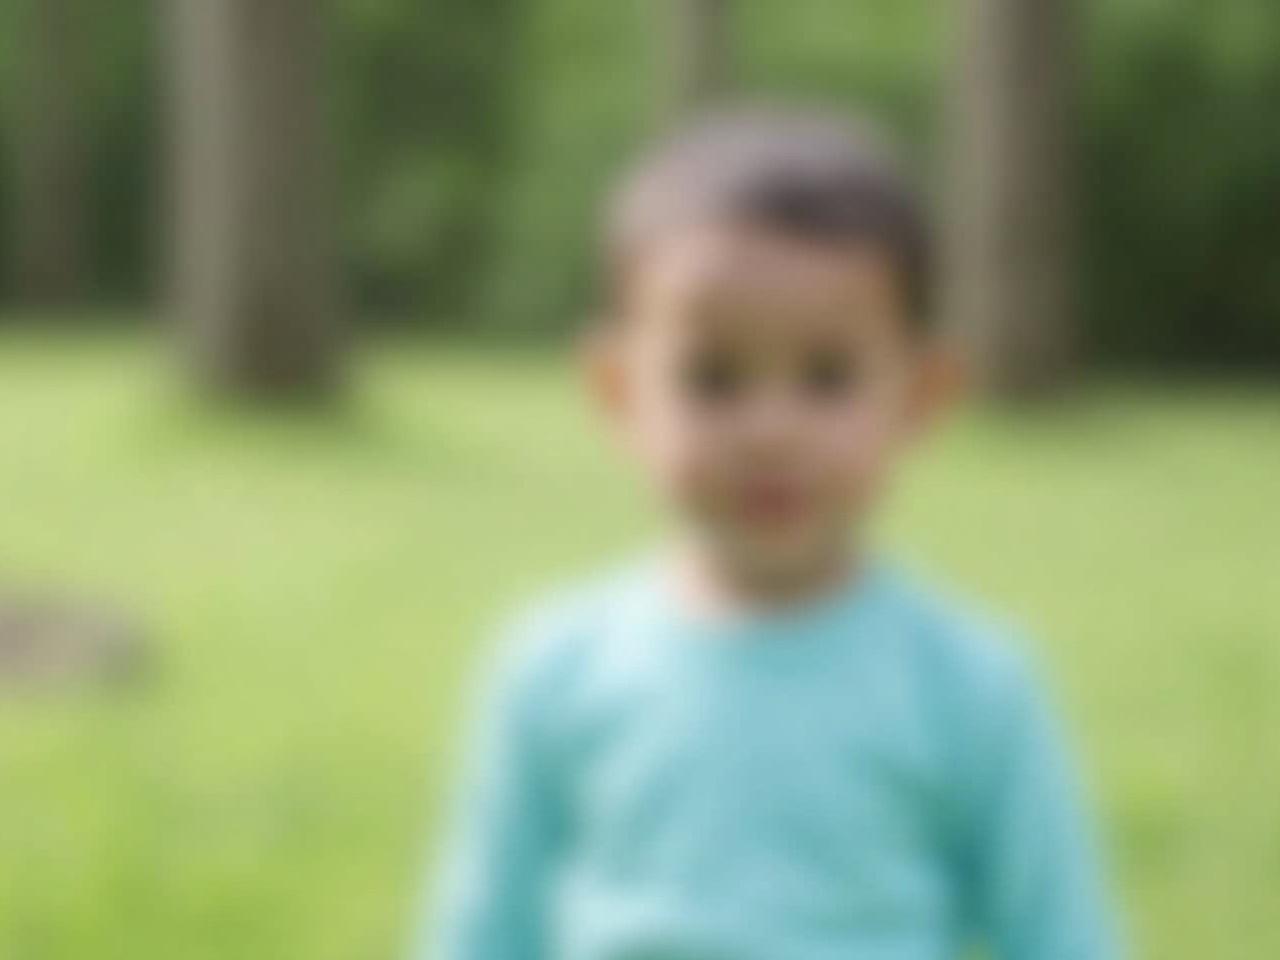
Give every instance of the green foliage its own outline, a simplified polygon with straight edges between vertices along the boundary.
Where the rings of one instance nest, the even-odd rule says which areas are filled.
[[[533,333],[562,330],[577,323],[595,306],[594,250],[599,207],[618,169],[656,123],[655,80],[661,67],[656,41],[658,11],[655,4],[601,3],[597,0],[549,0],[533,5],[534,15],[528,40],[527,83],[514,79],[521,87],[518,134],[511,177],[502,194],[500,248],[489,273],[489,292],[483,316],[507,331]]]
[[[492,243],[500,184],[507,170],[516,99],[525,62],[523,41],[528,6],[518,0],[439,0],[430,4],[408,0],[341,0],[335,6],[334,42],[335,62],[334,83],[344,178],[343,197],[347,260],[357,302],[376,313],[458,316],[470,312]]]
[[[654,128],[663,75],[662,26],[656,4],[563,0],[335,0],[333,7],[333,108],[339,148],[344,267],[360,312],[459,324],[477,322],[538,335],[566,328],[593,307],[593,245],[597,204],[621,162]],[[1161,0],[1085,4],[1079,106],[1083,311],[1097,356],[1124,361],[1278,363],[1280,353],[1280,128],[1272,120],[1280,89],[1280,7],[1268,0],[1199,5]],[[927,173],[936,174],[943,159],[939,111],[950,30],[945,5],[925,0],[853,4],[843,0],[797,0],[786,4],[739,3],[734,38],[738,86],[748,95],[790,95],[865,106],[903,132]],[[156,46],[164,39],[155,0],[126,0],[92,24],[88,100],[99,289],[111,299],[136,299],[155,287],[163,175]],[[0,76],[8,76],[17,37],[13,4],[0,11]],[[9,179],[0,161],[0,216]]]
[[[1217,363],[1277,363],[1280,359],[1280,129],[1272,120],[1280,94],[1280,6],[1265,0],[1234,0],[1219,4],[1096,4],[1090,30],[1092,44],[1083,118],[1086,306],[1098,347],[1108,356]]]
[[[150,624],[159,655],[151,682],[135,690],[64,699],[0,695],[0,956],[57,960],[393,959],[403,946],[452,770],[464,684],[489,629],[518,598],[634,545],[651,528],[642,493],[605,454],[560,362],[546,355],[391,341],[368,356],[347,416],[202,410],[179,402],[162,350],[114,335],[19,336],[0,339],[0,440],[8,465],[0,475],[0,565],[10,586],[26,583],[115,600]],[[1096,782],[1140,956],[1171,960],[1255,960],[1280,954],[1276,729],[1280,728],[1280,597],[1273,588],[1278,515],[1266,510],[1280,463],[1274,432],[1280,393],[1172,384],[1089,388],[1075,404],[1037,415],[969,414],[912,471],[887,520],[892,543],[1021,620],[1042,643]]]
[[[159,86],[156,44],[164,25],[157,15],[163,8],[161,0],[119,0],[107,8],[78,0],[83,23],[75,42],[83,62],[66,65],[83,94],[77,109],[89,162],[87,166],[88,241],[95,267],[94,290],[103,300],[135,300],[152,290],[159,239],[154,229],[161,204]],[[15,225],[9,222],[13,177],[11,125],[20,122],[19,100],[22,84],[19,65],[28,10],[41,0],[22,0],[0,5],[0,169],[0,265],[8,263]],[[0,299],[12,274],[0,266]]]

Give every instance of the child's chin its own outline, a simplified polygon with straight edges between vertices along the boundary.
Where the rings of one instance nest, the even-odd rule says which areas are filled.
[[[767,525],[752,525],[741,531],[738,538],[747,559],[754,569],[772,576],[787,578],[811,572],[828,560],[831,552],[828,538],[822,536],[809,525],[797,523],[790,525],[775,524]]]

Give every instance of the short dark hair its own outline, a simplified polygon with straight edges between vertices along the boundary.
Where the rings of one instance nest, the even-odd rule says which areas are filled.
[[[824,243],[868,243],[883,249],[898,267],[914,322],[923,323],[929,318],[933,260],[931,233],[923,206],[887,145],[868,125],[830,111],[753,106],[715,114],[683,126],[646,151],[621,182],[610,208],[605,246],[613,283],[617,286],[640,249],[674,227],[712,221],[742,222],[776,229]]]

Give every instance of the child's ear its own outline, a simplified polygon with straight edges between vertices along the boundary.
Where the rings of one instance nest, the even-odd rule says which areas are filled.
[[[969,378],[962,352],[940,338],[926,346],[920,360],[912,405],[912,418],[917,431],[923,432],[934,426],[940,419],[957,405],[967,390]]]
[[[578,348],[579,365],[588,395],[596,407],[613,421],[620,418],[625,410],[627,393],[618,332],[614,322],[609,320],[598,320],[590,323],[579,339]]]

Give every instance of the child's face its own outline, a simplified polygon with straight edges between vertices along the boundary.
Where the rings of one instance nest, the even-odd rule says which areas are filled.
[[[705,541],[743,569],[764,577],[791,577],[835,557],[880,486],[899,449],[921,419],[928,358],[920,335],[912,332],[895,265],[875,248],[815,244],[762,230],[726,226],[687,231],[668,240],[633,268],[627,314],[611,351],[608,395],[627,439],[665,499],[674,505]]]

